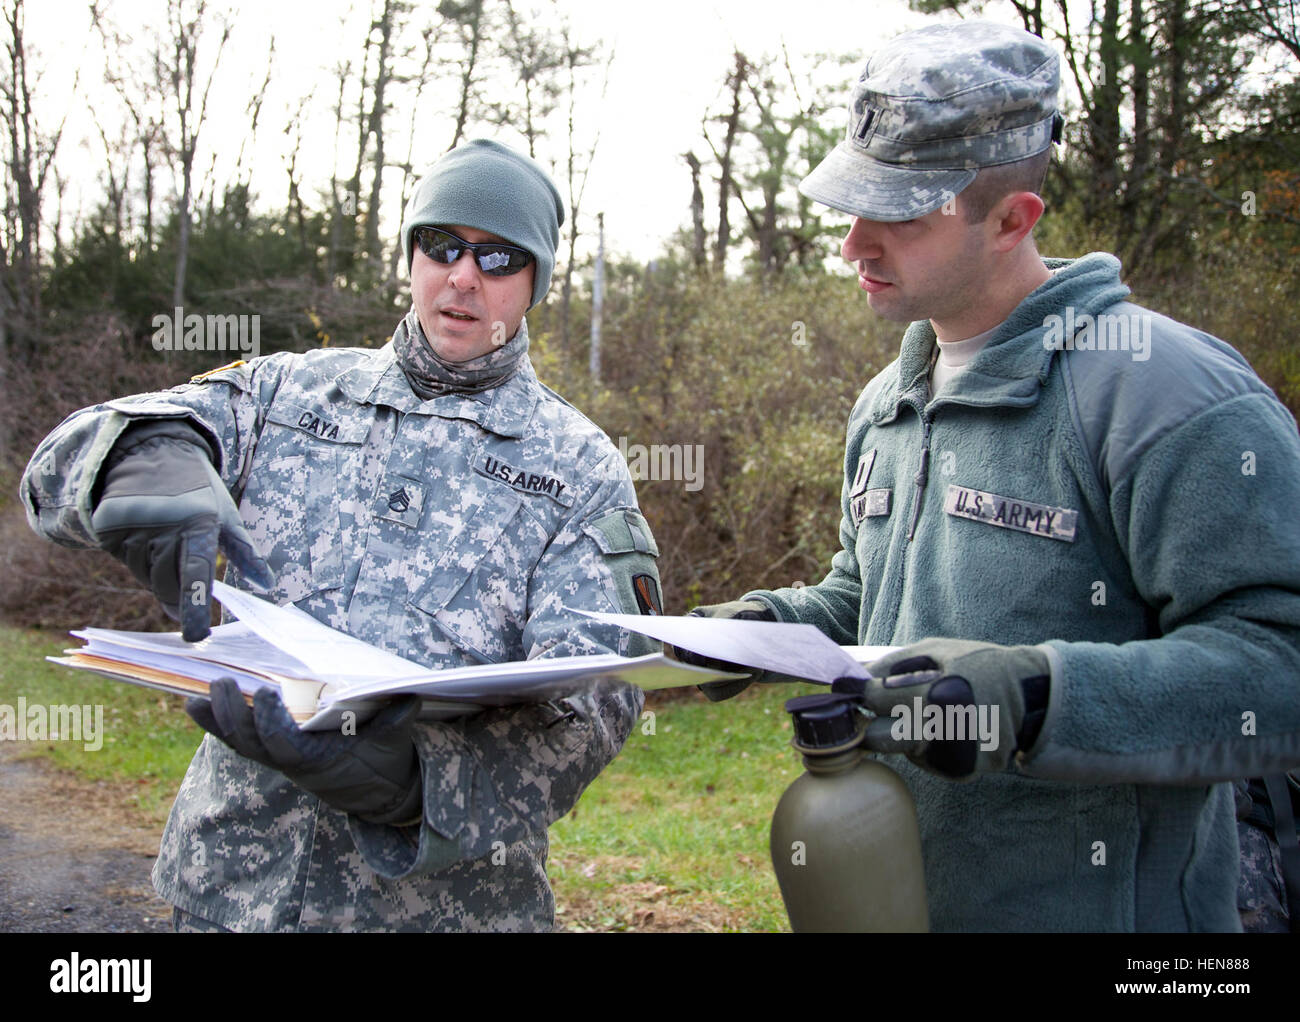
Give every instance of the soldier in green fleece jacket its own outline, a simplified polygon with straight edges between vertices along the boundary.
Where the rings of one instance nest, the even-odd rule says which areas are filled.
[[[1098,253],[1075,260],[1043,260],[1030,235],[1044,208],[1038,193],[1057,128],[1058,57],[1041,39],[1004,26],[964,21],[905,33],[873,55],[856,85],[846,138],[800,186],[806,195],[855,217],[842,249],[876,313],[908,323],[898,359],[867,385],[848,420],[839,551],[820,585],[758,591],[697,613],[813,623],[839,643],[906,646],[872,667],[863,695],[877,715],[864,741],[897,768],[917,799],[933,930],[1236,930],[1239,851],[1231,781],[1300,764],[1300,448],[1295,421],[1234,349],[1214,337],[1129,303],[1116,258]],[[910,724],[932,706],[970,707],[998,725],[994,737],[931,733]],[[739,689],[732,681],[707,692],[722,699]]]

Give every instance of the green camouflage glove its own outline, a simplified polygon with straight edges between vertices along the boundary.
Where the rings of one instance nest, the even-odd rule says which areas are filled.
[[[879,753],[903,753],[916,765],[950,779],[969,779],[979,772],[1005,771],[1015,753],[1029,750],[1040,732],[1048,703],[1051,670],[1047,654],[1038,648],[948,639],[927,639],[868,665],[871,680],[840,679],[836,689],[857,689],[876,718],[868,727],[863,745]]]
[[[137,580],[151,589],[169,615],[181,622],[184,640],[197,643],[210,634],[212,588],[219,545],[225,549],[231,563],[254,585],[269,590],[274,584],[273,572],[257,552],[234,503],[211,462],[209,446],[194,428],[179,420],[154,420],[130,426],[115,444],[106,461],[101,492],[90,520],[103,549],[125,563]]]
[[[235,681],[225,677],[210,685],[210,699],[190,698],[185,710],[195,722],[240,754],[279,771],[302,788],[337,809],[379,824],[412,825],[422,816],[422,789],[418,757],[411,734],[422,700],[415,694],[393,701],[351,735],[335,731],[301,731],[273,688],[258,689],[250,709]]]
[[[695,666],[735,673],[748,673],[750,677],[730,680],[703,683],[697,687],[712,701],[721,701],[735,696],[747,688],[752,682],[768,680],[768,672],[757,671],[749,667],[701,655],[673,645],[671,650],[679,661]],[[775,621],[775,615],[766,605],[757,601],[733,601],[718,605],[697,606],[687,616]]]

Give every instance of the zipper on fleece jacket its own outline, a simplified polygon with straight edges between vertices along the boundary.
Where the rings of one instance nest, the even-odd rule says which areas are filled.
[[[908,543],[913,540],[919,518],[925,490],[928,480],[928,474],[930,458],[930,442],[933,419],[932,414],[928,416],[922,407],[918,411],[923,427],[923,439],[919,469],[915,475],[914,480],[916,488],[913,509],[908,534]]]
[[[914,484],[913,504],[906,538],[896,531],[889,546],[898,553],[898,573],[893,595],[892,623],[889,630],[896,637],[902,604],[908,585],[910,550],[918,523],[926,486],[928,482],[931,438],[933,419],[932,414],[927,414],[926,403],[905,396],[901,402],[915,411],[922,426],[922,445],[919,466],[913,478]]]

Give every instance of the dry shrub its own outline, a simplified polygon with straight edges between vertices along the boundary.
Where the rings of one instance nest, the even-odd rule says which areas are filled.
[[[143,630],[173,630],[177,627],[165,616],[150,593],[141,587],[121,564],[104,552],[68,549],[44,540],[29,529],[20,508],[10,505],[0,515],[0,620],[13,624],[64,631],[85,625]]]
[[[533,356],[540,377],[579,406],[618,443],[622,440],[635,469],[637,448],[699,446],[703,453],[702,487],[688,490],[686,478],[637,481],[638,498],[661,547],[659,565],[668,613],[738,597],[748,589],[820,581],[838,544],[845,429],[854,400],[868,381],[895,357],[902,328],[878,320],[846,276],[791,276],[778,282],[701,278],[670,286],[647,283],[633,295],[616,296],[607,307],[601,387],[591,392],[584,359],[565,359],[548,335],[539,335]]]
[[[1139,302],[1212,334],[1237,348],[1294,415],[1300,415],[1300,352],[1295,343],[1300,334],[1300,281],[1293,266],[1298,251],[1289,251],[1245,229],[1239,233],[1224,232],[1221,245],[1207,245],[1199,254],[1188,257],[1179,273],[1155,282],[1134,284]]]
[[[30,531],[17,491],[22,470],[42,438],[75,410],[119,395],[160,389],[186,379],[176,367],[157,361],[148,338],[132,337],[114,314],[103,314],[84,317],[73,330],[46,332],[40,348],[23,359],[12,355],[3,367],[4,400],[0,402],[0,419],[6,439],[0,464],[0,619],[11,624],[62,629],[87,625],[137,628],[164,627],[165,618],[149,593],[141,589],[124,567],[102,552],[61,548]]]

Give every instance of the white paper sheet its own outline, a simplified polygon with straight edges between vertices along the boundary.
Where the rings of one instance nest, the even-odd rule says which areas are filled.
[[[869,676],[862,666],[892,651],[898,647],[841,647],[812,625],[776,622],[682,616],[649,616],[575,611],[716,659],[829,684],[839,677],[865,678]]]
[[[365,681],[425,675],[430,672],[422,665],[378,648],[325,625],[293,606],[278,606],[216,580],[213,586],[213,595],[246,626],[268,643],[307,666],[310,677],[330,684],[348,687]]]
[[[865,666],[878,660],[903,648],[899,646],[843,646],[842,649],[857,662]]]

